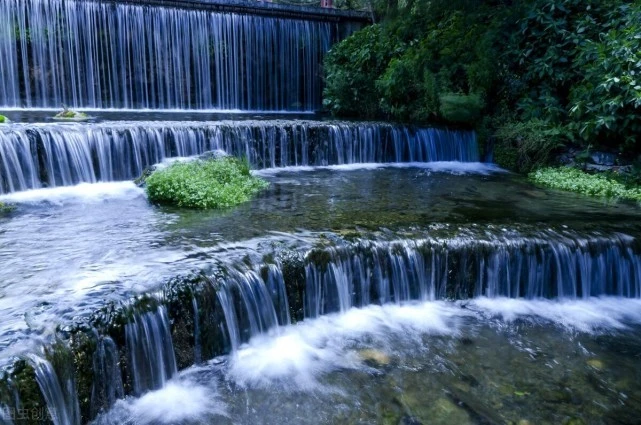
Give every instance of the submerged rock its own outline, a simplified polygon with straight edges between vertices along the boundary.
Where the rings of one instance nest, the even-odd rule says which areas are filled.
[[[391,361],[390,356],[383,352],[379,350],[373,349],[364,349],[359,351],[359,356],[364,363],[370,366],[375,367],[380,367],[389,365]]]
[[[157,167],[154,165],[145,168],[140,176],[134,180],[134,183],[139,187],[144,187],[146,183],[147,178],[155,171]]]
[[[590,158],[594,164],[606,166],[611,166],[615,165],[617,158],[615,154],[611,153],[596,151],[598,152],[593,152],[590,156]]]
[[[604,364],[601,360],[597,359],[590,359],[586,362],[588,366],[598,371],[600,371],[604,369]]]
[[[70,110],[65,108],[53,117],[54,120],[69,121],[87,121],[93,118],[82,112]]]

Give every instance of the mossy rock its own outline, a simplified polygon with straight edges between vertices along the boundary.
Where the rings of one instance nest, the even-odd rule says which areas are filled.
[[[92,118],[85,113],[71,110],[65,109],[53,117],[54,120],[71,121],[86,121]]]
[[[0,115],[0,124],[1,124],[11,123],[11,119],[10,121],[6,116],[2,115]]]
[[[46,402],[41,392],[36,380],[36,376],[33,367],[24,360],[18,360],[13,366],[0,380],[0,402],[8,407],[10,415],[15,415],[16,423],[27,425],[38,425],[51,424],[52,422],[47,409]],[[19,405],[16,405],[16,400],[19,400]]]
[[[156,170],[156,166],[152,165],[147,167],[143,170],[141,175],[138,178],[134,179],[134,183],[139,187],[145,187],[147,178]]]

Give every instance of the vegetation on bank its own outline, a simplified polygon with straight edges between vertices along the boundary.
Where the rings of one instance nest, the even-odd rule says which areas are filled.
[[[454,125],[476,129],[482,142],[491,142],[498,164],[523,173],[547,165],[559,150],[569,146],[609,150],[631,159],[641,153],[641,52],[641,3],[627,0],[375,0],[373,4],[381,21],[358,32],[332,48],[325,60],[324,106],[335,115],[371,119],[389,119],[405,122]]]
[[[638,186],[630,187],[619,181],[614,177],[601,174],[589,174],[579,169],[568,167],[548,167],[541,168],[529,174],[529,179],[538,184],[552,188],[570,191],[591,196],[610,198],[627,199],[641,201],[641,187]]]
[[[245,202],[262,189],[269,185],[265,180],[252,176],[247,162],[231,157],[224,157],[219,159],[199,160],[188,162],[177,162],[167,167],[153,172],[146,180],[146,190],[150,200],[156,204],[173,205],[186,208],[227,208]]]

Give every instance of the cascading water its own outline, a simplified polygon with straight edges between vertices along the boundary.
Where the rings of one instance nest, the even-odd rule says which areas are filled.
[[[100,411],[105,410],[110,407],[119,399],[123,398],[125,394],[124,390],[119,362],[120,361],[117,347],[113,340],[109,337],[98,337],[98,341],[96,345],[96,349],[93,355],[93,377],[91,399],[91,415],[96,416]]]
[[[42,357],[32,354],[29,358],[33,366],[38,384],[45,399],[49,414],[49,418],[41,417],[39,420],[45,421],[49,419],[56,425],[80,425],[81,421],[78,397],[75,382],[73,377],[73,373],[68,370],[61,376],[50,361]],[[65,364],[65,368],[69,368],[71,365]]]
[[[312,249],[306,256],[300,272],[304,280],[302,306],[304,310],[303,318],[315,318],[332,313],[344,313],[353,307],[361,308],[373,304],[401,304],[413,301],[431,301],[448,299],[493,298],[550,299],[569,300],[611,295],[630,298],[641,298],[641,246],[637,239],[622,234],[602,235],[584,235],[568,232],[560,233],[549,230],[530,237],[497,237],[485,240],[457,239],[426,239],[387,241],[362,241],[332,248]],[[217,296],[223,310],[232,352],[251,338],[264,333],[278,325],[286,325],[295,312],[298,296],[292,282],[283,279],[285,265],[278,262],[274,264],[262,264],[243,272],[231,269],[217,285]]]
[[[428,301],[451,298],[500,297],[533,299],[542,298],[573,299],[609,295],[631,298],[641,297],[641,247],[635,238],[618,234],[607,236],[583,236],[549,231],[529,238],[499,238],[492,240],[410,240],[390,242],[365,241],[343,247],[316,249],[309,252],[304,267],[304,318],[316,318],[327,313],[344,312],[353,307],[365,307],[371,304],[403,303],[415,300]],[[285,317],[291,313],[289,304],[282,302],[282,290],[290,300],[294,290],[283,283],[274,286],[273,279],[282,279],[283,271],[280,265],[259,266],[270,271],[260,280],[257,271],[230,275],[219,293],[229,331],[232,336],[232,348],[273,326],[275,314]],[[261,295],[267,289],[276,296],[270,298]],[[258,326],[266,316],[270,326]]]
[[[198,155],[206,151],[221,149],[233,155],[246,157],[254,168],[389,162],[478,161],[478,146],[473,132],[432,129],[412,129],[407,127],[372,123],[329,123],[306,121],[286,122],[274,121],[231,122],[144,122],[55,125],[14,125],[0,129],[0,193],[45,187],[67,186],[83,182],[114,181],[138,178],[146,167],[160,162],[167,158]]]
[[[493,297],[526,298],[585,298],[606,295],[634,298],[641,297],[641,256],[640,247],[636,239],[623,235],[613,235],[609,237],[583,237],[576,235],[563,235],[551,231],[534,238],[473,241],[412,240],[393,242],[368,242],[347,247],[311,252],[306,269],[306,317],[317,317],[322,314],[339,311],[343,312],[352,307],[362,307],[372,303],[383,304],[391,302],[399,303],[414,300],[431,300],[448,298]]]
[[[167,313],[165,306],[159,306],[157,310],[139,315],[134,315],[134,320],[126,325],[125,329],[128,359],[134,394],[140,395],[147,391],[161,388],[177,371],[176,362]]]
[[[324,22],[141,5],[90,0],[3,0],[0,4],[0,95],[0,107],[60,107],[62,103],[72,107],[101,108],[288,110],[309,111],[320,109],[321,82],[318,76],[323,56],[340,32],[335,24]]]
[[[280,287],[270,294],[265,283],[257,273],[253,271],[242,272],[231,270],[229,277],[220,287],[217,293],[218,298],[223,310],[227,326],[227,329],[232,350],[236,350],[242,342],[246,342],[252,337],[266,332],[270,329],[276,327],[279,323],[278,315],[274,306],[273,296],[280,300],[279,295],[284,293],[284,282],[273,279],[278,276],[270,272],[268,282],[272,284],[276,283]]]

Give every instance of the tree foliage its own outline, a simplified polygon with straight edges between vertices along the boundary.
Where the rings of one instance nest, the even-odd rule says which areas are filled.
[[[530,147],[545,139],[552,141],[543,148],[549,158],[548,148],[564,143],[575,143],[621,149],[630,154],[641,152],[641,144],[637,143],[641,127],[641,3],[627,0],[377,0],[373,4],[378,14],[385,18],[382,23],[365,29],[333,47],[325,61],[326,80],[325,103],[330,111],[339,115],[473,126],[482,134],[499,134],[505,146],[520,146],[523,140],[537,140]],[[525,163],[540,164],[540,155],[526,159]]]

